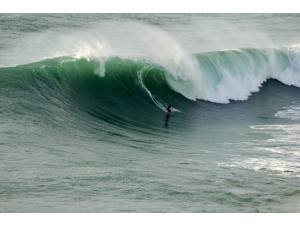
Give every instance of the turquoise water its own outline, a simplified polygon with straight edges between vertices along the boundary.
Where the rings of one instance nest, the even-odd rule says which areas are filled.
[[[295,14],[79,14],[1,14],[0,22],[0,212],[300,212],[300,168],[299,164],[300,122],[300,55],[298,43],[300,17]],[[172,103],[174,113],[165,128],[165,105]]]

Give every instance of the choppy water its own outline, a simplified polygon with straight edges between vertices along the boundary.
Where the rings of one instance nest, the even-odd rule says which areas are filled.
[[[84,14],[1,14],[0,22],[0,212],[300,212],[300,89],[300,50],[299,46],[300,16],[295,14]],[[173,106],[174,114],[165,128],[165,107],[170,102]]]

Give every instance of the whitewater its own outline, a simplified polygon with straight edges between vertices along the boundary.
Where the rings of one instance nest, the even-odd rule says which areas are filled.
[[[300,43],[298,39],[300,17],[295,14],[70,14],[1,14],[0,19],[0,132],[0,212],[299,212],[300,188],[299,146],[300,142]],[[173,113],[168,128],[164,126],[166,107],[171,103]]]

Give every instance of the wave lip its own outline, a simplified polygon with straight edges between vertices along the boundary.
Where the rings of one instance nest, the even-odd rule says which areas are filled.
[[[205,82],[199,90],[197,98],[220,103],[227,103],[231,100],[246,100],[254,92],[258,92],[261,85],[268,79],[275,79],[285,84],[300,87],[300,78],[299,74],[300,56],[298,48],[264,49],[250,49],[244,49],[204,53],[197,56],[199,63]]]

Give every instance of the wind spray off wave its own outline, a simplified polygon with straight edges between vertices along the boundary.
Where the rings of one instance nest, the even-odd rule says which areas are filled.
[[[77,32],[73,32],[69,35],[59,35],[53,31],[35,37],[27,36],[23,39],[38,40],[45,38],[40,48],[35,50],[31,46],[18,46],[10,53],[14,59],[4,64],[23,64],[53,57],[73,57],[78,59],[82,58],[98,62],[99,66],[95,71],[99,76],[105,76],[106,61],[110,58],[117,57],[134,61],[142,61],[163,69],[167,73],[165,77],[169,86],[175,91],[192,100],[200,99],[220,103],[227,103],[231,100],[246,100],[253,92],[257,92],[262,84],[268,79],[276,79],[288,85],[299,86],[300,82],[298,74],[299,68],[299,46],[290,46],[279,48],[245,48],[233,50],[204,52],[192,53],[170,33],[157,27],[146,24],[129,21],[119,22],[104,22],[97,26]],[[28,48],[33,49],[30,57],[25,57]],[[49,39],[53,39],[51,43],[49,49]],[[120,29],[111,29],[116,26]],[[26,49],[20,52],[21,47]],[[23,41],[27,45],[29,41]],[[142,71],[136,71],[139,75]],[[18,50],[18,55],[14,52]],[[11,58],[6,56],[6,60]]]

